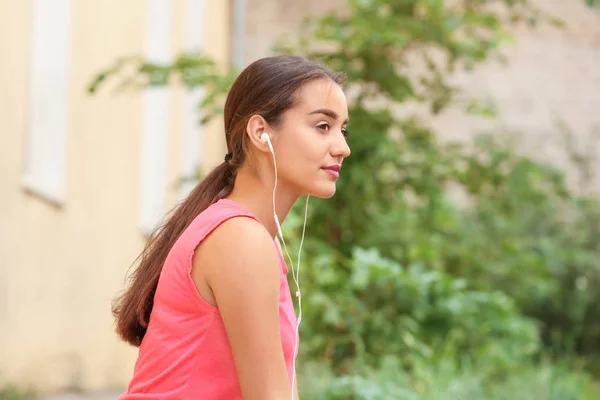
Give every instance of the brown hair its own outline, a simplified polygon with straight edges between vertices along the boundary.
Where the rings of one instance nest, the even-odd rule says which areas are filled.
[[[153,234],[143,251],[135,261],[140,263],[129,278],[129,288],[113,302],[112,312],[116,319],[116,331],[123,340],[135,346],[139,346],[146,332],[161,271],[170,250],[179,237],[194,219],[199,214],[214,202],[229,195],[233,188],[237,169],[245,160],[247,152],[247,136],[245,132],[248,121],[254,115],[260,115],[272,126],[278,126],[283,113],[295,105],[297,101],[295,94],[305,83],[318,79],[329,79],[340,85],[344,82],[342,75],[334,72],[319,64],[301,57],[291,56],[280,56],[260,59],[251,64],[239,75],[228,94],[224,110],[224,124],[229,160],[219,165],[196,186],[186,199],[172,210],[169,217]]]

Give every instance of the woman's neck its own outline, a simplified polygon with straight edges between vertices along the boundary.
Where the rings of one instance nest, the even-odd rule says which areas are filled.
[[[242,166],[238,170],[233,190],[227,198],[240,204],[245,208],[264,225],[274,239],[277,234],[277,226],[274,219],[273,212],[273,198],[274,172],[261,178],[254,169],[247,166]],[[279,179],[275,196],[275,209],[281,225],[299,196],[293,195],[285,188],[285,184]]]

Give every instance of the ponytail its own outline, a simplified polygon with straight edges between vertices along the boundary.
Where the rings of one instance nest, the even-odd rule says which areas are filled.
[[[160,275],[165,261],[170,250],[179,237],[194,219],[198,215],[214,202],[227,196],[232,192],[235,176],[231,164],[225,162],[218,166],[195,187],[185,200],[172,209],[169,217],[164,224],[156,229],[142,252],[134,262],[140,264],[129,277],[129,288],[113,302],[112,311],[116,321],[116,331],[123,340],[134,346],[139,347],[146,332]]]

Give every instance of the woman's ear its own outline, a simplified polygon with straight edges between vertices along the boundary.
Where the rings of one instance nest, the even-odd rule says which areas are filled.
[[[261,140],[261,135],[266,132],[266,133],[270,132],[270,127],[263,117],[259,115],[253,115],[249,120],[246,129],[246,133],[249,137],[249,141],[253,147],[262,152],[269,152],[268,142]]]

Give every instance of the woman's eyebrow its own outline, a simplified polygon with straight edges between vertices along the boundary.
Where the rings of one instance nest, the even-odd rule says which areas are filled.
[[[329,109],[317,109],[317,110],[310,112],[309,115],[318,114],[323,114],[335,120],[339,118],[338,114],[334,111]],[[347,117],[343,123],[345,124],[349,123]]]

